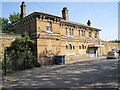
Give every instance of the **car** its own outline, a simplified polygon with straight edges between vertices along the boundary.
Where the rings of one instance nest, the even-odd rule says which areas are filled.
[[[120,50],[118,50],[119,58],[120,56]]]
[[[120,49],[114,48],[110,51],[116,51],[118,53],[120,51],[118,50]]]
[[[114,59],[118,59],[119,58],[119,54],[115,51],[109,51],[107,55],[107,59],[114,58]]]

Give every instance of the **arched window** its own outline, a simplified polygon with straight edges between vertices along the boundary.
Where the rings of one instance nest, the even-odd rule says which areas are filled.
[[[72,50],[72,46],[73,45],[69,44],[69,49]]]
[[[66,50],[68,50],[69,49],[67,44],[66,46]]]
[[[84,49],[84,45],[82,45],[82,49]]]
[[[81,46],[79,46],[79,49],[81,49]]]
[[[73,44],[73,49],[75,49],[75,46]]]

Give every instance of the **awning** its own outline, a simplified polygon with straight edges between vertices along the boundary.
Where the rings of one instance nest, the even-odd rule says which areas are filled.
[[[91,45],[88,47],[104,47],[104,45]]]

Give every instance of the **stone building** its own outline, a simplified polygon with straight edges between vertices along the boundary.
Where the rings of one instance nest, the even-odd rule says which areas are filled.
[[[21,18],[18,22],[14,23],[15,31],[19,34],[23,34],[24,32],[28,32],[31,39],[35,40],[37,57],[42,56],[62,55],[66,55],[67,59],[70,59],[76,57],[80,58],[89,57],[97,57],[101,55],[102,55],[102,48],[101,42],[99,36],[99,31],[102,31],[99,29],[91,26],[91,22],[92,21],[88,20],[87,25],[71,21],[69,21],[69,17],[68,10],[66,7],[63,8],[62,13],[62,17],[46,13],[42,12],[34,12],[26,16],[26,6],[24,2],[22,2],[21,7]]]

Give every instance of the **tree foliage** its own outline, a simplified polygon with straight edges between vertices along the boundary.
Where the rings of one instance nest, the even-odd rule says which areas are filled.
[[[120,40],[113,40],[111,41],[108,42],[119,43],[120,43]]]
[[[19,38],[16,38],[15,41],[13,41],[11,45],[7,50],[7,69],[14,71],[12,70],[18,70],[31,68],[37,65],[39,65],[37,62],[36,57],[34,51],[35,53],[35,48],[34,41],[30,40],[30,39],[27,33],[25,33],[23,37]]]
[[[13,12],[13,14],[10,14],[9,19],[12,24],[19,20],[20,20],[20,14],[18,13]]]
[[[0,18],[0,24],[2,27],[1,32],[6,33],[15,33],[14,30],[14,28],[12,24],[18,21],[19,19],[20,21],[20,14],[18,13],[13,12],[13,14],[10,14],[8,18],[3,18],[5,17]]]

